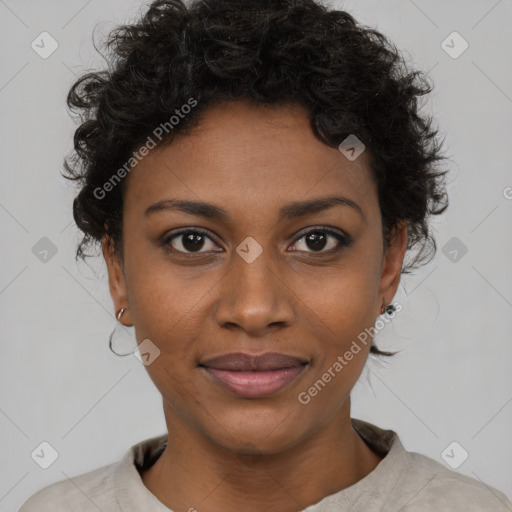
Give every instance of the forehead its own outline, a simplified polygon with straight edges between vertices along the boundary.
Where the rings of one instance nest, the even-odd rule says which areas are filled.
[[[317,139],[311,129],[307,112],[298,105],[254,106],[245,102],[231,102],[206,109],[198,126],[186,135],[179,135],[169,145],[151,150],[131,171],[128,178],[125,207],[141,211],[151,204],[166,198],[182,198],[219,203],[227,209],[231,207],[246,214],[278,209],[280,204],[339,193],[360,204],[362,208],[372,209],[371,201],[376,202],[376,188],[369,165],[369,156],[366,150],[356,159],[352,161],[336,148],[331,148]]]

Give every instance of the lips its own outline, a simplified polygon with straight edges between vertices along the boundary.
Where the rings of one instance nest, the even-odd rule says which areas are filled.
[[[247,398],[263,398],[276,393],[294,381],[303,371],[309,362],[302,358],[274,352],[257,355],[237,352],[219,356],[202,361],[199,365],[212,379],[215,383],[219,384],[236,396]]]
[[[222,370],[243,371],[267,371],[300,366],[307,363],[307,360],[297,357],[275,352],[270,352],[259,355],[248,354],[248,353],[237,352],[235,353],[230,353],[212,358],[201,362],[199,366],[205,366],[211,368]]]

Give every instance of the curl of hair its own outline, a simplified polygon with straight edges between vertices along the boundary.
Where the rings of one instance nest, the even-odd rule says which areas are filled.
[[[122,259],[122,219],[124,180],[100,200],[93,191],[103,186],[155,129],[192,97],[198,105],[161,139],[160,145],[170,144],[176,133],[184,134],[198,124],[204,110],[218,102],[248,100],[260,105],[299,104],[307,110],[314,135],[328,146],[337,147],[349,134],[355,134],[365,145],[370,155],[372,172],[377,184],[384,243],[388,245],[398,222],[407,221],[407,251],[418,248],[415,258],[401,269],[406,274],[432,258],[436,251],[436,242],[429,229],[428,217],[443,213],[448,205],[443,176],[449,171],[439,169],[442,144],[429,116],[420,114],[419,99],[434,89],[423,73],[409,68],[399,50],[379,31],[359,24],[348,12],[328,8],[312,0],[198,0],[187,5],[179,0],[156,0],[135,23],[118,27],[109,33],[105,46],[107,53],[107,69],[82,75],[71,88],[67,98],[69,110],[79,114],[81,123],[74,134],[74,151],[64,161],[64,177],[78,182],[80,189],[73,203],[74,220],[83,234],[75,255],[85,260],[87,247],[98,244],[105,235]],[[372,354],[393,355],[371,346]]]

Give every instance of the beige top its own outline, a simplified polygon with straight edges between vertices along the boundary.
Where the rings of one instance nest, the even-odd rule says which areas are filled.
[[[325,498],[300,512],[415,512],[434,511],[439,512],[512,511],[512,503],[503,493],[478,481],[453,471],[441,464],[423,455],[405,450],[396,433],[390,430],[384,430],[358,419],[352,419],[352,424],[358,433],[372,449],[384,457],[374,470],[355,484]],[[72,478],[54,483],[38,491],[25,502],[19,512],[173,512],[156,498],[145,486],[138,469],[151,467],[166,446],[167,433],[133,445],[119,461]],[[191,510],[201,511],[199,503],[191,503]]]

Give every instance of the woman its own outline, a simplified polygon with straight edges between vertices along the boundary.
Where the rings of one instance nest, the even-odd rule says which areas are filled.
[[[71,89],[67,104],[84,115],[75,135],[75,155],[65,163],[66,177],[79,181],[80,190],[74,202],[74,219],[84,235],[76,256],[85,257],[87,246],[101,243],[117,320],[136,329],[137,353],[162,397],[168,433],[136,444],[116,463],[42,489],[23,504],[22,512],[49,510],[102,511],[342,511],[512,510],[506,495],[420,454],[406,451],[396,433],[350,417],[350,394],[370,354],[386,357],[365,334],[381,315],[391,315],[400,305],[391,305],[402,275],[423,263],[436,247],[428,228],[429,216],[443,213],[448,205],[443,178],[441,145],[429,118],[420,116],[417,100],[432,90],[420,73],[408,70],[398,51],[380,32],[361,26],[346,12],[327,9],[312,0],[279,0],[275,1],[203,0],[186,7],[180,1],[155,1],[140,22],[119,28],[110,35],[111,69],[85,75]],[[405,252],[419,249],[414,260],[404,266]]]

